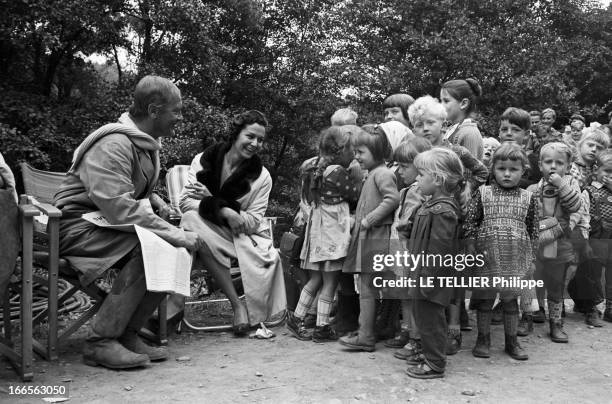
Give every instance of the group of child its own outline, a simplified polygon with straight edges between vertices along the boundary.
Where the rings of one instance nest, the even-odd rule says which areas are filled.
[[[465,287],[450,287],[440,282],[427,283],[420,280],[452,276],[542,280],[544,287],[537,290],[515,286],[474,288],[471,292],[470,309],[476,310],[478,336],[472,352],[475,357],[489,358],[491,340],[490,327],[495,314],[494,303],[499,298],[505,337],[505,351],[516,360],[529,359],[516,337],[528,335],[544,314],[544,297],[547,293],[550,338],[557,343],[569,341],[563,328],[564,292],[569,274],[577,270],[567,289],[590,326],[602,326],[598,306],[604,295],[607,300],[603,319],[612,323],[612,249],[607,248],[612,230],[612,153],[608,134],[598,129],[587,130],[572,122],[572,132],[565,137],[553,129],[554,111],[546,110],[541,114],[511,107],[501,115],[498,139],[484,138],[472,116],[482,89],[475,79],[449,81],[443,84],[439,100],[427,95],[416,100],[405,94],[395,94],[385,99],[385,124],[355,126],[357,114],[345,108],[332,116],[332,126],[320,132],[319,155],[306,161],[301,168],[301,208],[305,224],[304,241],[300,256],[301,268],[309,270],[310,277],[301,293],[294,312],[288,315],[287,328],[299,340],[336,341],[351,350],[373,351],[381,335],[377,318],[378,299],[386,294],[372,282],[380,274],[372,269],[372,257],[376,254],[392,254],[405,250],[414,254],[441,256],[468,254],[483,256],[483,266],[460,272],[447,260],[420,264],[415,268],[391,268],[382,276],[414,279],[414,284],[399,291],[399,299],[393,302],[401,313],[401,331],[385,342],[386,346],[400,348],[393,355],[408,362],[407,375],[423,379],[444,377],[447,355],[456,353],[461,345],[461,329],[470,326],[465,309]],[[331,313],[335,295],[339,301],[333,326]],[[309,313],[317,313],[313,329],[309,325]],[[601,287],[602,271],[605,266],[605,295]]]

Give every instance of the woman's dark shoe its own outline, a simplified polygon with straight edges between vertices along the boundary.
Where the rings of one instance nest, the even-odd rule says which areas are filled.
[[[484,334],[478,333],[476,344],[472,351],[473,356],[479,358],[490,358],[490,334]]]
[[[531,314],[523,313],[523,314],[518,324],[517,333],[518,336],[523,336],[521,337],[527,336],[532,332],[534,328],[533,323],[533,315]]]
[[[517,339],[516,335],[511,336],[509,335],[505,335],[505,352],[509,354],[513,359],[518,360],[527,360],[528,356],[527,354],[520,345]]]
[[[293,336],[302,341],[307,341],[312,339],[312,331],[306,328],[303,320],[296,317],[293,313],[289,312],[287,315],[286,324],[287,328]]]
[[[444,372],[439,372],[435,371],[428,366],[425,362],[423,362],[416,366],[410,367],[406,370],[407,375],[414,378],[421,379],[425,379],[444,378]]]
[[[447,338],[446,355],[454,355],[459,352],[462,342],[462,336],[460,330],[449,329],[448,331]]]
[[[384,346],[389,348],[393,348],[397,349],[402,348],[409,342],[410,336],[409,331],[407,330],[401,330],[400,332],[395,338],[389,339],[384,342]]]
[[[549,324],[550,330],[550,336],[552,341],[558,343],[568,343],[568,335],[564,332],[563,327],[563,320],[550,320]]]
[[[247,334],[250,329],[250,324],[248,323],[248,314],[244,305],[241,305],[241,308],[238,310],[234,309],[234,322],[232,328],[234,335],[240,337],[247,335]],[[241,320],[237,320],[239,310],[244,310],[246,316],[242,317],[247,319],[247,322],[238,322]]]
[[[248,332],[250,329],[250,325],[246,323],[242,323],[242,324],[233,325],[232,327],[232,331],[235,336],[239,337],[246,336]]]
[[[338,336],[330,325],[328,324],[321,326],[315,326],[314,330],[312,334],[312,338],[313,342],[320,343],[325,342],[334,341],[338,340]]]
[[[540,307],[540,308],[535,314],[534,312],[533,321],[535,323],[545,323],[546,321],[546,314],[544,308]]]

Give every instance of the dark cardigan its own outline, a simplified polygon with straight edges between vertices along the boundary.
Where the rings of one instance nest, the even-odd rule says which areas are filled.
[[[251,185],[260,175],[262,171],[262,164],[260,158],[256,155],[249,159],[242,161],[236,169],[227,179],[221,187],[220,184],[224,157],[231,147],[231,143],[217,143],[207,148],[201,156],[200,163],[203,169],[196,174],[196,179],[206,187],[212,195],[203,198],[200,203],[199,208],[199,213],[201,217],[221,226],[227,225],[221,217],[220,212],[222,208],[227,207],[237,212],[240,212],[240,205],[236,200],[248,193],[251,189]]]

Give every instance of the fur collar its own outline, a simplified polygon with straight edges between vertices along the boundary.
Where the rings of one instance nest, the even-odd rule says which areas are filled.
[[[251,158],[240,163],[236,170],[230,175],[222,186],[220,186],[224,157],[231,147],[230,143],[218,143],[207,148],[201,157],[200,162],[203,168],[196,176],[198,181],[206,186],[213,196],[236,200],[248,193],[251,189],[251,183],[257,179],[261,174],[262,170],[262,164],[260,158],[256,155]]]

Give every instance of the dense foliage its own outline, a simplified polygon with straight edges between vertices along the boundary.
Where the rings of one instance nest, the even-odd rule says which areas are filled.
[[[86,0],[0,0],[0,87],[4,96],[0,102],[0,149],[12,166],[24,159],[43,169],[66,170],[75,145],[93,128],[113,120],[129,105],[130,91],[137,79],[150,72],[176,80],[185,96],[185,118],[175,139],[164,140],[163,165],[187,164],[204,143],[223,138],[230,117],[237,111],[254,108],[265,112],[272,124],[263,158],[275,181],[271,207],[274,213],[288,214],[296,204],[296,175],[300,162],[315,152],[316,135],[336,108],[349,105],[359,112],[361,123],[381,119],[381,101],[385,94],[401,91],[417,96],[438,93],[441,82],[453,78],[476,77],[482,83],[481,122],[486,131],[494,134],[498,115],[509,105],[532,109],[554,108],[558,111],[558,123],[564,124],[571,113],[581,111],[590,121],[601,120],[612,107],[612,8],[602,9],[599,2],[588,0],[317,0]],[[95,65],[86,56],[94,54],[106,56],[107,65]]]

